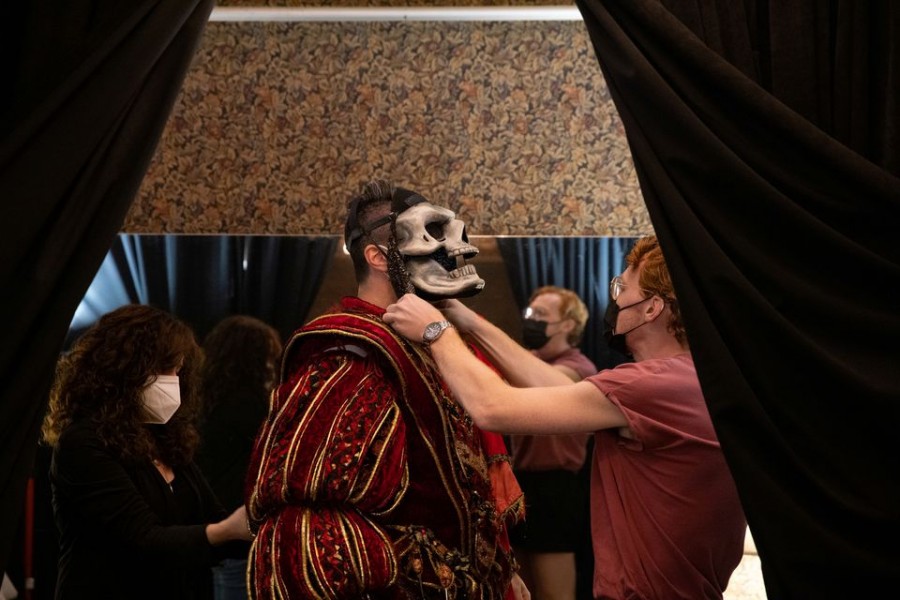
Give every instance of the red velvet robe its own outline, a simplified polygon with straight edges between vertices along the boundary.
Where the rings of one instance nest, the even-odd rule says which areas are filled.
[[[444,386],[427,349],[406,342],[381,320],[383,310],[355,298],[344,298],[340,311],[314,320],[295,334],[285,352],[280,383],[272,397],[269,415],[258,436],[248,474],[248,511],[257,535],[250,554],[249,585],[253,598],[439,598],[506,599],[514,566],[506,534],[506,520],[522,513],[521,493],[511,473],[501,437],[478,430]]]

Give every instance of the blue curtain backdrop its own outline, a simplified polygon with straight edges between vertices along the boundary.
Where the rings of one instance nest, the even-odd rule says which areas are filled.
[[[74,315],[68,341],[73,339],[105,313],[127,303],[150,304],[171,312],[190,324],[200,340],[224,317],[234,314],[254,316],[272,325],[285,339],[304,322],[324,276],[330,266],[337,244],[336,237],[141,235],[122,234],[115,241]]]

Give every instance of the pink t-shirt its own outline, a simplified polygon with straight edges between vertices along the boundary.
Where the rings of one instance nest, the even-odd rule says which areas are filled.
[[[510,435],[512,463],[516,471],[543,471],[560,469],[575,472],[579,471],[586,460],[587,444],[591,433],[568,435]],[[571,348],[548,362],[554,366],[561,365],[570,368],[583,378],[596,374],[597,370],[593,362],[577,348]]]
[[[634,439],[626,439],[615,429],[597,431],[591,485],[591,515],[595,563],[594,592],[595,598],[719,599],[741,558],[746,524],[737,492],[713,428],[689,352],[670,358],[627,363],[587,378],[624,412]]]

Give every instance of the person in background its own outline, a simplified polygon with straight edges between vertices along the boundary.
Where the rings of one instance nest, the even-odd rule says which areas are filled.
[[[576,555],[584,532],[589,529],[586,498],[589,492],[580,473],[585,462],[590,433],[558,435],[510,435],[514,471],[525,495],[526,519],[512,530],[511,539],[520,564],[522,577],[536,600],[574,600],[576,593]],[[555,286],[544,286],[534,291],[524,312],[523,329],[523,345],[539,358],[548,363],[576,382],[597,372],[597,366],[578,349],[588,318],[588,308],[574,291]]]
[[[230,514],[224,511],[192,458],[199,438],[194,423],[196,408],[194,384],[200,353],[190,328],[168,313],[146,305],[126,305],[99,318],[58,362],[43,430],[44,440],[53,447],[50,472],[54,514],[59,532],[60,553],[56,598],[60,600],[105,598],[166,599],[194,599],[211,597],[210,567],[228,550],[228,541],[251,539],[243,506]]]
[[[480,427],[497,432],[543,434],[596,432],[593,459],[591,516],[595,558],[594,597],[606,599],[656,598],[675,599],[720,599],[742,556],[746,523],[737,491],[717,439],[698,380],[672,282],[656,237],[639,239],[627,257],[627,269],[611,281],[608,319],[615,339],[621,339],[635,359],[576,383],[523,348],[505,333],[458,302],[443,302],[444,312],[409,293],[387,308],[383,319],[409,340],[419,340],[430,323],[448,318],[457,326],[430,345],[431,353],[451,391]],[[508,382],[470,356],[457,330],[473,336],[500,368]]]
[[[250,454],[256,434],[268,410],[268,399],[275,382],[282,345],[278,332],[266,323],[254,317],[234,314],[220,321],[205,338],[203,343],[204,359],[200,374],[199,392],[202,401],[201,440],[197,456],[197,462],[219,500],[226,508],[233,509],[244,505],[244,486]],[[243,556],[239,558],[227,558],[213,568],[214,594],[216,600],[238,600],[247,598],[246,571],[249,544],[245,544]]]
[[[478,292],[484,284],[468,261],[478,251],[466,241],[464,226],[449,209],[431,204],[421,195],[380,180],[369,183],[349,204],[344,238],[357,276],[358,296],[342,298],[337,307],[300,328],[287,343],[279,382],[251,459],[247,505],[253,527],[259,530],[251,550],[248,576],[253,598],[526,600],[530,597],[516,571],[505,523],[520,514],[521,498],[500,436],[479,431],[450,395],[426,349],[401,339],[382,320],[383,309],[407,289],[432,297],[457,297]],[[430,330],[428,339],[437,340],[450,324],[441,324]]]

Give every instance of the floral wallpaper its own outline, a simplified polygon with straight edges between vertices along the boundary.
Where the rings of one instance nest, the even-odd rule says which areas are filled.
[[[582,22],[298,22],[210,22],[148,172],[122,230],[133,233],[340,234],[347,200],[368,179],[386,177],[458,212],[473,235],[640,235],[653,232],[639,190],[624,132]],[[341,2],[346,6],[390,4],[374,2]]]

